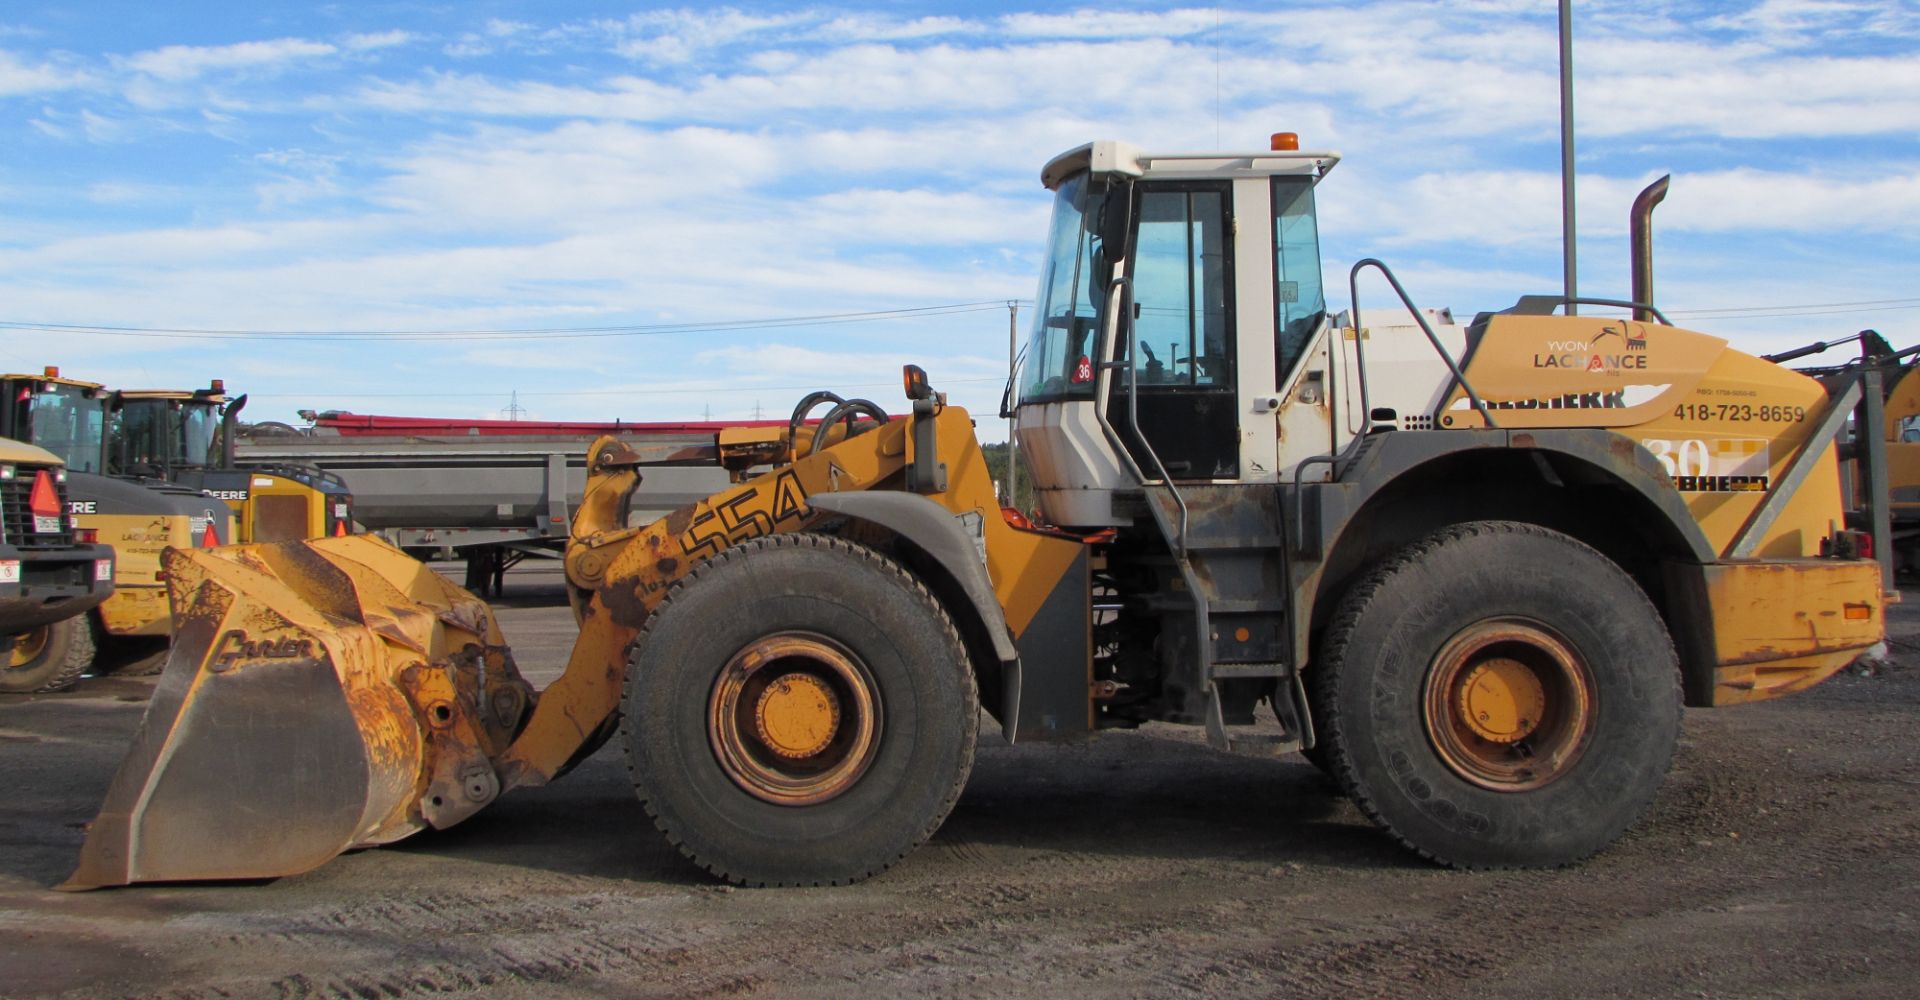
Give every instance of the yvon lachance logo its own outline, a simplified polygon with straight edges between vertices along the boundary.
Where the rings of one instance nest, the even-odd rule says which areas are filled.
[[[1606,325],[1590,341],[1548,341],[1547,352],[1533,354],[1533,366],[1538,369],[1552,368],[1611,373],[1645,370],[1648,366],[1646,326],[1642,324],[1623,320],[1616,325]]]

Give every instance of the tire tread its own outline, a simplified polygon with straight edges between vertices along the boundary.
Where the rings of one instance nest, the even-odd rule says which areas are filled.
[[[1563,541],[1579,547],[1612,564],[1605,556],[1578,540],[1539,525],[1513,521],[1473,521],[1448,526],[1406,546],[1374,567],[1343,597],[1334,617],[1328,624],[1317,659],[1324,665],[1338,664],[1378,592],[1409,567],[1427,560],[1437,550],[1466,538],[1485,535],[1526,535]],[[1344,723],[1340,706],[1340,670],[1323,668],[1309,687],[1316,729],[1322,734],[1329,773],[1369,820],[1392,836],[1403,848],[1432,863],[1455,869],[1494,870],[1564,868],[1581,862],[1606,845],[1600,844],[1583,854],[1548,865],[1520,863],[1468,863],[1440,855],[1417,844],[1392,823],[1360,782],[1358,770],[1339,737]],[[1651,620],[1660,621],[1659,613],[1636,582],[1633,587]],[[1682,696],[1680,674],[1676,669],[1672,674],[1673,697],[1677,703]],[[1662,775],[1672,767],[1672,747],[1659,767]],[[1671,637],[1666,636],[1667,647],[1671,650]]]
[[[680,579],[670,585],[634,640],[633,649],[643,646],[661,612],[681,594],[718,567],[765,549],[799,547],[842,552],[853,556],[902,583],[936,612],[943,631],[942,638],[959,663],[971,663],[957,628],[930,589],[897,562],[872,549],[833,535],[802,532],[770,535],[744,541],[705,558]],[[863,873],[837,879],[774,881],[750,880],[703,857],[668,826],[643,786],[630,756],[625,756],[629,779],[648,817],[679,853],[710,875],[736,886],[763,888],[846,886],[885,872],[932,837],[957,802],[965,786],[978,737],[971,735],[964,753],[969,766],[960,768],[958,778],[946,791],[935,819],[895,856]],[[980,709],[977,684],[964,684],[966,717],[976,718]],[[627,702],[628,694],[623,691],[621,728],[623,741],[639,715]]]

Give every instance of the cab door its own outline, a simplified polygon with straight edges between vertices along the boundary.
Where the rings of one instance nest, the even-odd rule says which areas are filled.
[[[1137,465],[1150,477],[1158,477],[1157,466],[1141,445],[1142,437],[1173,480],[1233,480],[1240,475],[1233,270],[1232,185],[1224,181],[1183,181],[1135,184],[1126,272],[1132,293],[1129,318],[1133,331],[1130,357],[1124,344],[1115,353],[1131,378],[1112,379],[1109,410]]]

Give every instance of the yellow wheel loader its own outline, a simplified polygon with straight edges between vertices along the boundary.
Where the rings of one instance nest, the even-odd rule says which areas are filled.
[[[234,455],[237,418],[248,397],[227,398],[223,381],[216,378],[203,390],[131,390],[114,392],[109,467],[115,474],[157,477],[187,486],[227,504],[235,521],[234,540],[245,543],[285,541],[336,536],[351,533],[352,495],[340,477],[312,467],[281,464],[239,464]]]
[[[94,648],[85,615],[114,593],[114,551],[77,529],[67,512],[68,473],[60,457],[49,450],[0,435],[0,695],[58,691],[75,683],[92,663]]]
[[[134,674],[158,672],[171,630],[171,616],[160,556],[167,547],[190,549],[234,540],[227,506],[192,489],[157,478],[105,475],[110,394],[101,384],[64,377],[51,365],[40,374],[0,374],[0,391],[11,402],[0,415],[0,435],[38,445],[58,455],[66,464],[69,516],[80,538],[112,545],[117,561],[114,593],[77,623],[88,632],[92,671]]]
[[[628,500],[654,456],[609,437],[594,443],[564,565],[580,634],[563,675],[537,694],[521,678],[486,605],[371,537],[172,553],[167,571],[181,625],[169,666],[68,887],[304,872],[341,851],[456,823],[512,788],[548,783],[611,738],[660,832],[714,877],[749,885],[845,884],[887,869],[935,832],[965,786],[983,706],[1010,741],[1069,740],[1152,721],[1197,725],[1222,753],[1309,753],[1389,835],[1434,862],[1468,868],[1568,864],[1605,846],[1644,813],[1673,757],[1681,709],[1756,700],[1814,685],[1881,639],[1888,578],[1865,533],[1845,527],[1833,440],[1851,412],[1878,404],[1855,378],[1823,384],[1664,322],[1645,300],[1615,318],[1556,315],[1560,300],[1530,299],[1459,325],[1445,311],[1328,312],[1313,199],[1338,154],[1301,150],[1283,134],[1263,153],[1163,155],[1102,141],[1060,155],[1041,174],[1056,201],[1031,337],[1011,408],[1038,495],[1035,517],[1002,510],[968,416],[908,367],[905,415],[822,392],[802,400],[786,428],[720,431],[715,449],[735,484],[653,523],[629,525]],[[1400,290],[1384,266],[1367,260],[1363,273]]]
[[[1891,555],[1899,573],[1920,576],[1920,345],[1896,350],[1875,330],[1868,329],[1833,341],[1823,341],[1767,356],[1768,360],[1784,364],[1858,342],[1860,355],[1842,364],[1796,368],[1804,374],[1831,379],[1871,370],[1883,388],[1883,412],[1879,421],[1861,426],[1877,427],[1884,443],[1885,461],[1881,468],[1869,463],[1848,479],[1853,488],[1877,498],[1878,509],[1885,509],[1891,524]]]

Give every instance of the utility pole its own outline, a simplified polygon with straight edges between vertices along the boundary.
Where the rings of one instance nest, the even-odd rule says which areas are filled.
[[[1571,0],[1559,0],[1560,100],[1564,295],[1566,299],[1565,312],[1568,316],[1577,315],[1577,307],[1573,300],[1577,297],[1573,87]]]

